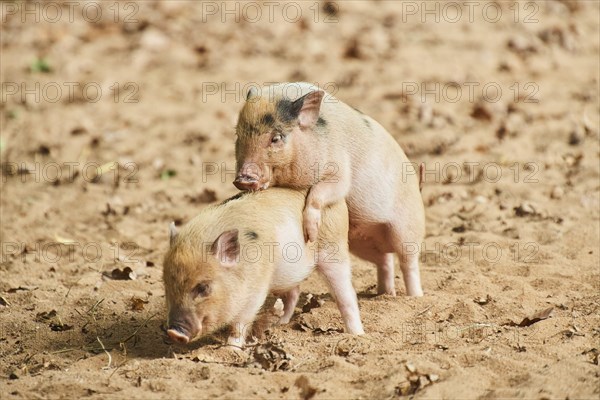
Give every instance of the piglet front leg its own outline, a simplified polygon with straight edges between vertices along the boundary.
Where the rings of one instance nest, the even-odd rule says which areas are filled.
[[[319,182],[312,186],[307,195],[305,206],[303,213],[303,225],[305,241],[313,243],[317,241],[319,230],[321,223],[321,213],[323,208],[345,198],[350,190],[351,184],[351,172],[347,163],[334,164],[330,167],[336,172],[325,175]]]

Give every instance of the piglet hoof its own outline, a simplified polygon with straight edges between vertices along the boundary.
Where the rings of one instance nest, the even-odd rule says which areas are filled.
[[[363,335],[365,334],[364,330],[361,325],[361,327],[350,329],[346,330],[349,331],[347,332],[353,335]]]
[[[385,295],[389,296],[396,297],[396,292],[395,288],[378,288],[377,294],[378,296]]]
[[[303,224],[305,240],[307,242],[317,242],[318,234],[321,222],[321,211],[313,207],[304,209],[303,220]]]
[[[230,336],[227,341],[227,347],[232,350],[242,352],[244,347],[245,343],[246,342],[242,339],[243,338]]]
[[[280,325],[284,325],[289,323],[291,319],[291,316],[283,316],[279,319],[278,324]]]

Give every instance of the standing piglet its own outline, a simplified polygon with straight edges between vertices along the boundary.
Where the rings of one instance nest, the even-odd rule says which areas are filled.
[[[322,225],[315,243],[305,244],[302,228],[302,213],[306,192],[279,188],[261,192],[240,194],[219,205],[206,208],[178,232],[172,224],[170,247],[164,258],[164,280],[168,312],[167,331],[170,338],[184,344],[201,334],[206,334],[225,325],[231,325],[233,329],[228,343],[243,347],[245,336],[270,291],[283,297],[284,313],[279,322],[288,323],[292,315],[299,296],[299,285],[316,267],[324,276],[336,301],[348,333],[363,334],[356,294],[352,286],[347,236],[348,228],[347,205],[342,200],[323,209]]]
[[[236,158],[238,170],[234,185],[241,190],[258,190],[276,186],[309,189],[303,213],[303,228],[306,241],[315,241],[322,226],[322,210],[328,205],[346,198],[350,221],[350,251],[362,258],[376,264],[378,269],[378,293],[395,295],[394,276],[394,253],[398,254],[408,296],[423,296],[419,268],[420,246],[424,237],[424,210],[416,171],[396,141],[379,123],[315,86],[305,83],[285,83],[250,90],[237,124]]]

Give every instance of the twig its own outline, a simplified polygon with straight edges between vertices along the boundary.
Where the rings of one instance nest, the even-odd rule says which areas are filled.
[[[419,316],[423,314],[433,307],[433,305],[431,305],[427,307],[423,310],[419,312],[415,315],[416,316],[414,317]]]
[[[95,310],[98,305],[102,303],[105,299],[103,298],[99,300],[85,313],[89,316],[91,315],[92,318],[95,322],[96,320],[94,313]]]
[[[76,285],[82,279],[80,278],[75,282],[71,284],[68,288],[68,290],[66,294],[62,305],[64,306],[71,291],[72,287]]]
[[[115,368],[115,369],[110,375],[108,379],[110,380],[115,373],[130,360],[126,360],[123,362]]]
[[[88,314],[89,314],[94,311],[97,306],[105,300],[104,298],[103,298],[99,300],[85,313]]]
[[[108,358],[108,363],[106,367],[102,369],[110,369],[111,367],[112,362],[112,358],[110,354],[106,349],[99,337],[97,337],[97,340],[100,344],[105,353],[107,354]]]

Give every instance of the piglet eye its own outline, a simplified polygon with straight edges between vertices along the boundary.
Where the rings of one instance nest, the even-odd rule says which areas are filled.
[[[276,143],[280,142],[282,140],[282,136],[281,134],[278,134],[274,135],[271,141],[271,143],[275,144]]]
[[[193,298],[201,297],[205,297],[209,295],[211,291],[210,283],[206,282],[202,282],[198,284],[197,284],[192,291],[192,294]]]

